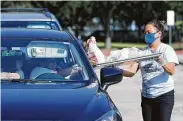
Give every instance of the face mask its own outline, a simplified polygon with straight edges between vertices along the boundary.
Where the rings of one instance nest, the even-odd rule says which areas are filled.
[[[156,40],[155,35],[157,33],[148,33],[150,34],[145,34],[145,40],[146,44],[150,45]]]

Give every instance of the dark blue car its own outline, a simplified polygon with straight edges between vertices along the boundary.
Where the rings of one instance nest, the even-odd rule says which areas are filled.
[[[99,81],[89,61],[83,48],[73,36],[67,32],[50,30],[36,29],[17,29],[19,28],[9,29],[3,28],[1,31],[1,116],[2,120],[48,120],[71,121],[122,121],[122,117],[106,91],[107,86],[120,82],[122,79],[122,73],[120,69],[118,69],[107,67],[101,69],[101,81]]]
[[[62,28],[56,17],[46,8],[2,8],[1,11],[1,27],[4,28],[34,28],[45,29],[62,30]]]

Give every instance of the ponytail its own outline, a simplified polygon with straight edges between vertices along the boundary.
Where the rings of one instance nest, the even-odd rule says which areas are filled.
[[[166,21],[162,20],[163,21],[157,20],[153,20],[149,22],[148,23],[148,24],[152,24],[159,30],[157,31],[161,31],[162,34],[161,39],[163,38],[165,25],[166,25]]]

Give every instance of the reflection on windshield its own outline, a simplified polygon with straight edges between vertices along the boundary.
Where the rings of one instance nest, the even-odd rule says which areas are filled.
[[[86,68],[82,66],[83,64],[79,58],[75,51],[71,50],[74,46],[70,43],[57,42],[47,41],[29,41],[31,42],[27,43],[24,45],[19,41],[13,41],[15,42],[13,45],[12,41],[8,45],[8,41],[6,39],[6,42],[2,40],[1,55],[1,79],[6,80],[19,79],[40,80],[51,80],[55,81],[55,80],[59,81],[63,80],[77,80],[79,81],[84,80],[88,80],[88,75],[85,69]],[[17,47],[18,43],[21,45]]]

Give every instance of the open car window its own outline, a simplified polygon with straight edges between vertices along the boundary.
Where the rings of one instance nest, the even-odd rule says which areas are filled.
[[[88,80],[89,79],[88,74],[84,65],[81,59],[77,50],[72,43],[67,42],[53,41],[48,41],[30,40],[20,41],[16,40],[12,41],[2,39],[1,56],[1,79],[4,80],[21,79],[36,80],[65,81],[69,80],[76,81]]]

